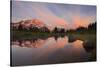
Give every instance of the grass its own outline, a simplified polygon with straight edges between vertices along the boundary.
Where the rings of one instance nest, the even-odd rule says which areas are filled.
[[[87,39],[88,40],[92,39],[90,40],[96,40],[96,33],[92,32],[93,33],[89,32],[74,32],[60,33],[56,33],[42,32],[38,32],[26,31],[22,31],[12,30],[11,33],[11,40],[12,38],[15,39],[19,39],[32,38],[44,38],[48,37],[46,38],[53,36],[59,37],[60,35],[62,37],[66,35],[66,36],[78,38],[77,39],[83,40],[83,41]]]
[[[58,36],[56,37],[60,36],[64,36],[66,34],[62,33],[54,33],[42,32],[38,32],[26,31],[11,31],[11,39],[29,39],[42,38],[47,38],[53,36]]]

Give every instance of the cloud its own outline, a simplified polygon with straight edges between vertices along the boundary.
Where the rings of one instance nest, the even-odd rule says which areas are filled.
[[[87,25],[96,20],[95,10],[94,8],[96,7],[87,6],[89,7],[85,6],[75,5],[69,5],[57,4],[43,3],[37,2],[31,3],[33,2],[28,2],[16,1],[18,2],[13,2],[12,15],[12,21],[19,21],[25,19],[39,19],[45,23],[49,28],[53,28],[57,26],[58,27],[63,27],[67,29],[73,28],[74,29],[80,26],[87,27]]]
[[[61,18],[58,16],[57,16],[46,7],[44,6],[46,5],[42,5],[34,4],[32,8],[35,12],[36,13],[38,18],[44,21],[45,24],[53,26],[53,27],[58,26],[66,27],[67,26],[67,22],[62,18]]]
[[[69,28],[75,29],[79,27],[86,27],[91,23],[91,19],[93,18],[89,17],[81,17],[80,15],[76,15],[72,17],[72,23],[69,24]]]

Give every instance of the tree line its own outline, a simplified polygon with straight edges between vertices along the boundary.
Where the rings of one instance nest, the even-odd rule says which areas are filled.
[[[64,28],[59,28],[55,27],[51,32],[46,26],[44,26],[40,28],[39,28],[35,26],[31,25],[27,28],[26,28],[21,24],[19,24],[17,28],[11,26],[11,29],[19,31],[29,31],[38,32],[42,32],[55,33],[62,33],[73,32],[71,33],[77,32],[81,33],[82,32],[92,32],[90,31],[95,32],[96,32],[96,22],[94,23],[89,24],[87,28],[83,27],[79,27],[76,29],[65,30]]]

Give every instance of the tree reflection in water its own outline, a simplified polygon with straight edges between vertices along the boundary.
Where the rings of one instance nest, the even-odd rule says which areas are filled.
[[[90,44],[86,42],[86,44],[84,41],[80,40],[76,39],[78,38],[73,39],[72,43],[70,40],[69,42],[69,37],[67,36],[63,36],[65,37],[53,37],[37,39],[33,39],[17,40],[11,41],[12,51],[12,57],[13,55],[12,59],[13,63],[11,64],[16,65],[26,65],[30,64],[28,65],[33,64],[47,64],[60,63],[67,62],[65,63],[69,62],[67,63],[72,62],[79,62],[84,61],[95,60],[95,51],[93,51],[93,49],[95,50],[94,48],[90,50],[86,50],[89,49],[92,47],[95,47],[93,46],[90,47],[86,45]],[[88,53],[89,51],[89,55]],[[20,60],[19,58],[20,56]],[[18,47],[15,47],[16,46]]]
[[[11,41],[11,45],[16,45],[21,47],[34,48],[38,48],[44,45],[46,40],[50,39],[51,38],[55,40],[56,43],[58,40],[59,43],[57,44],[59,44],[63,43],[60,41],[66,42],[65,44],[67,44],[67,42],[65,41],[63,40],[67,38],[67,39],[69,43],[73,43],[77,41],[78,39],[74,37],[69,37],[65,36],[65,37],[60,37],[57,36],[48,38],[36,39],[29,39],[21,40],[17,40]],[[96,47],[94,42],[92,42],[88,40],[89,41],[83,41],[82,46],[83,44],[83,46],[87,52],[92,52],[90,51]],[[59,41],[59,39],[60,39],[60,40]],[[80,41],[81,41],[81,40],[80,39]]]

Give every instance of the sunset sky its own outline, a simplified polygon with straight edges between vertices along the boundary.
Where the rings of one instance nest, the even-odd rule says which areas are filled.
[[[65,4],[49,3],[36,2],[32,2],[18,1],[12,1],[12,22],[17,22],[21,20],[31,19],[35,19],[35,18],[39,19],[44,22],[47,26],[52,27],[52,28],[56,26],[59,27],[63,27],[67,29],[74,29],[80,26],[87,27],[87,25],[91,23],[96,21],[96,6],[86,5],[81,5]]]

